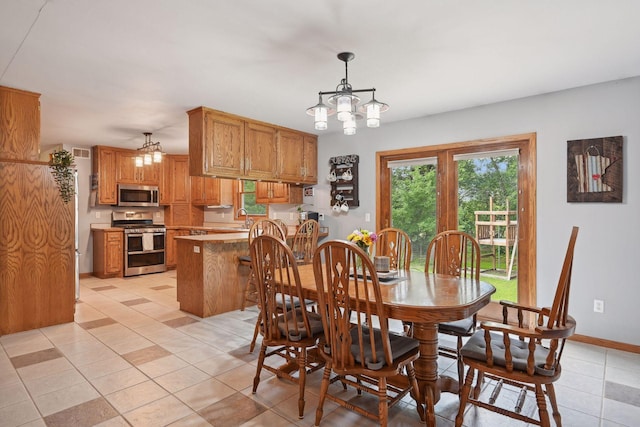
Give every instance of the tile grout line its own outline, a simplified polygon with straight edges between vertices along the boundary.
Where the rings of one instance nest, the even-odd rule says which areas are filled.
[[[607,383],[606,376],[607,369],[609,354],[608,348],[605,352],[603,371],[602,393],[601,394],[602,397],[600,401],[600,415],[599,426],[602,427],[604,420],[604,404],[606,388],[606,381]]]
[[[150,377],[145,373],[139,369],[136,365],[132,365],[153,383],[168,393],[168,396],[172,396],[187,407],[195,414],[200,415],[198,411],[194,409],[185,401],[176,396],[177,392],[173,392],[167,389],[160,384],[153,378]],[[206,374],[209,378],[196,384],[215,379],[215,377],[202,370],[190,362],[186,361],[178,356],[171,352],[171,354],[186,362],[190,366]],[[160,344],[146,337],[145,337],[135,330],[115,319],[114,319],[120,324],[141,337],[147,339],[156,345],[161,346]],[[212,346],[200,339],[182,331],[178,331],[184,336],[193,339],[206,346]],[[143,315],[157,323],[161,324],[164,323],[148,314],[135,309],[136,308],[129,308]],[[95,310],[108,317],[106,313],[89,303],[88,304]],[[167,397],[166,395],[153,401],[144,403],[145,406],[158,401]],[[114,408],[115,411],[127,422],[129,422],[124,414]],[[120,303],[122,302],[112,298],[107,295],[101,295],[104,297],[116,302]],[[113,350],[110,346],[105,343],[99,338],[92,334],[95,338],[108,347]],[[105,398],[110,405],[110,403],[104,394],[98,391],[99,394]],[[118,391],[122,391],[135,386],[134,385]],[[140,296],[139,292],[133,292],[135,295]],[[242,390],[236,390],[236,393],[242,393]],[[131,409],[131,412],[139,408],[139,407]],[[125,360],[121,354],[117,355]],[[121,289],[116,285],[117,289]],[[175,327],[173,330],[177,330]],[[158,304],[163,306],[162,304]],[[191,386],[197,385],[195,384]]]

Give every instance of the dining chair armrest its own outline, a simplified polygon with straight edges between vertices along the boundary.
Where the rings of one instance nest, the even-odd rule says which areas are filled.
[[[541,313],[545,309],[543,308],[522,305],[511,301],[505,300],[501,300],[499,303],[504,307],[517,309],[534,312],[537,313]]]
[[[544,315],[544,310],[545,309],[531,306],[525,306],[511,301],[505,300],[501,300],[500,303],[503,308],[503,323],[508,325],[509,309],[517,310],[517,319],[519,327],[524,327],[524,312],[534,313],[538,315],[538,324],[541,325],[541,319],[540,315]]]
[[[540,334],[540,339],[561,339],[570,337],[575,332],[576,322],[574,318],[568,315],[565,325],[555,325],[551,328],[544,326],[539,326],[534,329]]]
[[[500,332],[517,336],[521,338],[539,338],[539,334],[536,330],[519,327],[500,323],[496,322],[486,321],[482,321],[479,328],[489,331]]]

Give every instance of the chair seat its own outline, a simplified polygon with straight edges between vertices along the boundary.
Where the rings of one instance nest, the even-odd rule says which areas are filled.
[[[464,358],[468,358],[487,362],[486,349],[486,344],[483,329],[474,334],[461,349],[461,354]],[[510,338],[510,346],[514,370],[526,372],[527,364],[527,359],[529,355],[528,341],[522,341],[518,339]],[[495,365],[506,367],[505,352],[505,345],[503,339],[502,334],[490,332],[494,366]],[[534,355],[535,365],[535,373],[539,375],[550,376],[554,375],[556,369],[545,370],[544,365],[550,350],[536,343]]]
[[[284,295],[285,307],[287,309],[291,309],[292,305],[291,304],[292,298],[288,295]],[[279,309],[282,309],[282,294],[278,293],[276,295],[276,302]],[[299,298],[293,298],[293,308],[297,308],[301,306]],[[316,301],[305,299],[304,302],[305,306],[315,305]]]
[[[381,331],[377,329],[373,329],[363,328],[364,340],[364,350],[365,362],[368,369],[375,370],[381,369],[385,364],[384,351],[382,345],[382,339]],[[389,338],[393,360],[396,361],[419,347],[419,341],[409,337],[393,334],[389,334]],[[351,350],[356,362],[361,363],[360,352],[360,347],[358,343],[358,332],[357,328],[352,328],[351,333],[352,345]],[[376,351],[376,358],[377,362],[374,363],[373,353],[370,342],[367,337],[372,329],[375,335]]]
[[[466,335],[470,336],[473,330],[474,326],[474,320],[472,316],[467,318],[450,322],[438,323],[438,332],[449,334],[460,335]]]
[[[294,312],[288,311],[287,313],[278,316],[278,323],[277,321],[278,328],[283,335],[287,335],[289,340],[296,342],[308,337],[307,336],[306,328],[303,321],[297,321],[297,330],[292,328],[292,321]],[[309,322],[311,335],[314,336],[319,333],[323,332],[322,318],[319,314],[307,311],[306,315]],[[296,308],[295,313],[297,319],[302,319],[302,313],[301,315],[302,308]]]

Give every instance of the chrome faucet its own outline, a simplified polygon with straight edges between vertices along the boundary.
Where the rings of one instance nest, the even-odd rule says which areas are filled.
[[[245,216],[244,227],[247,229],[251,228],[254,222],[253,218],[251,218],[245,208],[241,208],[236,212],[236,217],[239,217],[242,212]]]

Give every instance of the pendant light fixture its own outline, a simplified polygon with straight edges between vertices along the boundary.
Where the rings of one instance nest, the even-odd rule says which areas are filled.
[[[328,127],[328,117],[336,113],[337,119],[343,123],[343,131],[345,135],[354,135],[356,132],[356,121],[366,117],[366,122],[368,127],[379,127],[380,123],[380,114],[388,110],[389,106],[376,100],[375,97],[376,88],[366,89],[353,89],[348,80],[348,62],[354,59],[355,55],[350,52],[342,52],[337,55],[338,59],[345,63],[345,76],[337,86],[335,91],[323,91],[319,92],[319,102],[315,106],[311,107],[306,110],[307,114],[313,116],[316,130],[326,130]],[[372,97],[370,101],[364,104],[359,106],[360,98],[353,93],[371,92]],[[328,101],[329,106],[323,103],[323,95],[329,95]]]
[[[154,163],[160,163],[162,160],[162,156],[164,153],[160,144],[160,142],[152,142],[151,137],[152,133],[148,132],[144,132],[143,135],[145,135],[145,141],[142,147],[138,148],[139,153],[135,159],[135,167],[142,167],[145,165],[150,165]]]

